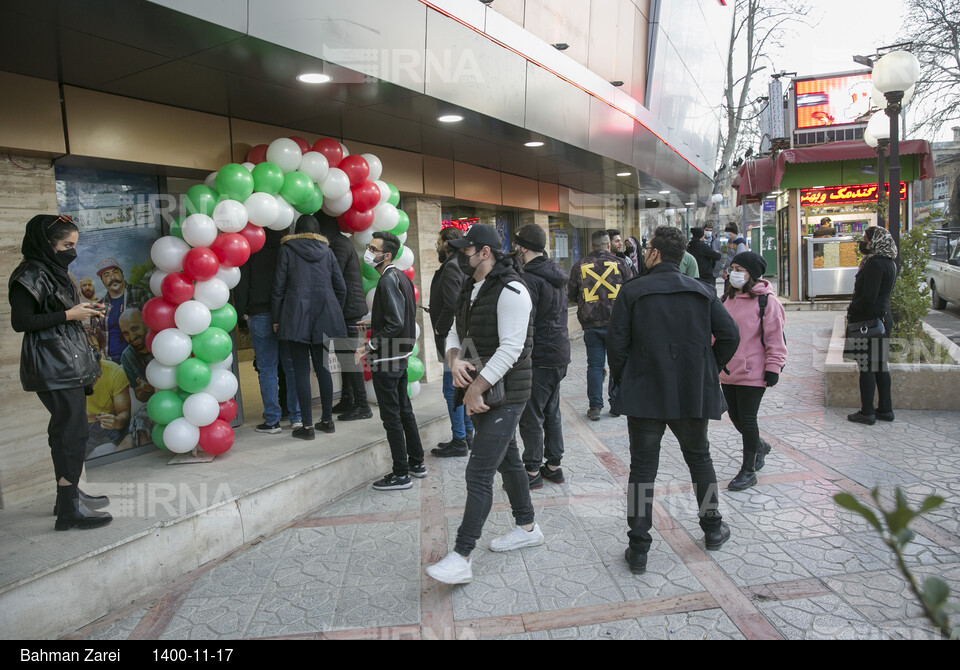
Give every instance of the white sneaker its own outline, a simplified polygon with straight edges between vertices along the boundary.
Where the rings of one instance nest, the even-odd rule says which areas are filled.
[[[303,423],[301,422],[294,422],[292,423],[291,424],[291,429],[295,430],[303,427]]]
[[[464,557],[455,551],[448,554],[444,559],[426,569],[427,574],[434,579],[440,582],[448,584],[462,584],[469,583],[472,579],[472,564],[470,559]]]
[[[535,522],[533,529],[529,532],[517,525],[513,531],[493,540],[490,545],[490,550],[496,552],[504,552],[526,547],[534,546],[538,546],[544,543],[544,536],[539,526]]]

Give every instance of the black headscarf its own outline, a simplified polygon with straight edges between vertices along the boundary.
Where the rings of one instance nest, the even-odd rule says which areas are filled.
[[[52,245],[47,237],[47,231],[61,218],[54,215],[36,215],[27,224],[21,248],[24,259],[41,263],[57,284],[74,291],[76,290],[68,271],[59,263]]]
[[[321,232],[319,223],[315,217],[311,215],[302,215],[297,219],[295,230],[296,234],[306,234],[310,233],[319,235]]]

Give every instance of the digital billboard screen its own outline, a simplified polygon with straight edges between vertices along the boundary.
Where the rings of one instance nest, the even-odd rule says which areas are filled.
[[[796,130],[812,128],[853,124],[871,108],[872,81],[870,72],[821,78],[794,80],[795,92]]]

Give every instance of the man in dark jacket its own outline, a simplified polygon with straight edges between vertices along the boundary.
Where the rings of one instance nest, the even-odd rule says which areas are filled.
[[[598,422],[603,406],[602,390],[605,361],[607,327],[614,303],[622,286],[634,276],[628,262],[615,256],[610,251],[610,238],[607,230],[598,230],[591,235],[592,252],[572,267],[568,285],[569,301],[578,303],[578,318],[583,329],[583,338],[587,353],[587,387],[589,406],[587,417]],[[611,380],[608,392],[611,402],[616,392]]]
[[[286,384],[286,404],[292,429],[302,428],[301,413],[296,391],[293,361],[287,344],[280,341],[273,329],[271,314],[271,293],[276,273],[277,255],[284,232],[265,229],[266,240],[263,248],[240,267],[241,277],[233,293],[236,311],[247,323],[253,346],[263,407],[264,422],[254,428],[258,433],[281,433],[280,420],[283,413],[279,404],[278,366],[282,366]]]
[[[522,227],[514,237],[523,262],[523,281],[529,291],[533,309],[534,334],[532,355],[533,375],[531,394],[519,422],[519,430],[524,446],[523,459],[531,489],[542,488],[543,478],[560,485],[565,481],[561,465],[564,450],[560,408],[560,383],[566,375],[570,354],[565,288],[568,278],[561,266],[545,255],[546,234],[538,224],[529,224]]]
[[[341,370],[341,400],[332,410],[340,421],[348,421],[372,418],[373,414],[368,404],[362,369],[353,363],[353,353],[362,341],[359,336],[366,329],[358,324],[367,312],[367,308],[363,289],[360,262],[352,243],[341,234],[335,219],[319,211],[316,216],[321,232],[327,239],[330,248],[334,253],[346,286],[346,295],[342,310],[347,330],[347,338],[342,342],[338,342],[336,347]]]
[[[625,286],[614,307],[608,339],[611,375],[621,389],[614,401],[615,410],[628,416],[631,456],[627,506],[629,547],[624,555],[633,573],[644,573],[651,540],[653,489],[658,467],[661,438],[666,426],[675,434],[691,473],[707,550],[718,549],[731,535],[719,512],[716,476],[710,454],[707,431],[709,419],[719,419],[726,408],[719,384],[719,371],[731,359],[739,344],[739,329],[710,286],[681,274],[679,268],[686,242],[679,228],[659,227],[648,245],[644,262],[650,273]]]
[[[713,274],[713,270],[715,263],[721,259],[721,254],[711,248],[708,244],[703,241],[704,233],[704,229],[697,227],[691,228],[691,239],[686,250],[693,256],[697,263],[700,280],[711,286],[715,286],[715,278]]]
[[[392,472],[373,484],[374,490],[398,490],[411,488],[410,474],[421,479],[427,474],[424,462],[424,454],[416,420],[407,389],[407,362],[416,341],[416,305],[413,285],[410,279],[393,265],[401,243],[395,235],[385,232],[375,232],[364,254],[364,262],[377,270],[380,275],[371,311],[371,337],[354,355],[357,364],[369,353],[373,382],[382,420],[390,446],[393,462]]]

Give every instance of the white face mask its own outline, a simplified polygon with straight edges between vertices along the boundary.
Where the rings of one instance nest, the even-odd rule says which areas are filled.
[[[732,286],[738,289],[742,288],[746,284],[747,280],[747,273],[742,271],[734,271],[729,274],[729,279]]]
[[[379,262],[375,262],[376,256],[370,249],[366,249],[364,253],[363,258],[364,262],[368,265],[375,268],[384,261],[383,257]]]
[[[707,240],[711,240],[713,236],[713,233],[709,231],[705,231],[704,236],[705,239]]]

